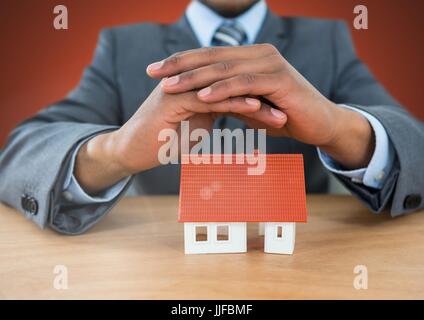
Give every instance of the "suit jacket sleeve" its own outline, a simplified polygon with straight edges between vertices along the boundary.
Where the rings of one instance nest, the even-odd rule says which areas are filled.
[[[114,37],[113,30],[106,30],[101,33],[92,63],[85,71],[79,84],[65,99],[48,107],[32,118],[19,125],[11,134],[7,143],[0,155],[0,201],[18,209],[29,219],[41,227],[50,226],[62,233],[75,234],[83,232],[97,222],[112,206],[120,197],[115,198],[111,202],[87,205],[66,205],[62,198],[63,185],[73,152],[80,142],[95,135],[115,129],[121,125],[120,99],[114,62]]]
[[[335,75],[331,100],[337,103],[349,104],[370,114],[379,120],[385,129],[396,154],[393,166],[387,176],[381,190],[366,187],[362,184],[356,184],[349,179],[340,175],[336,175],[348,189],[368,206],[373,212],[380,212],[388,206],[393,217],[416,210],[424,207],[424,171],[421,166],[424,155],[424,128],[423,123],[413,117],[394,100],[376,80],[366,66],[356,56],[350,34],[344,22],[335,22],[333,31]]]

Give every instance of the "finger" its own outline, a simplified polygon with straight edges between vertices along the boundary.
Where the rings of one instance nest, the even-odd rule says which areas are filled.
[[[193,99],[189,100],[182,105],[182,108],[186,111],[196,113],[231,113],[240,114],[238,113],[248,114],[256,112],[261,109],[261,103],[258,99],[252,98],[236,97],[232,97],[223,101],[218,102],[214,103],[206,103],[200,102],[193,94]]]
[[[271,56],[269,57],[264,57],[248,60],[234,60],[224,61],[205,66],[192,70],[186,71],[166,79],[161,82],[164,92],[169,93],[178,93],[206,87],[218,81],[233,77],[240,74],[257,73],[273,73],[281,70],[282,66],[281,59],[276,56]]]
[[[216,63],[222,61],[257,58],[262,56],[266,56],[278,53],[278,50],[273,46],[269,44],[255,44],[257,45],[228,47],[209,47],[180,52],[172,55],[164,60],[150,64],[147,68],[148,75],[155,78],[163,78],[178,74],[182,72],[195,69],[207,65]]]
[[[284,92],[285,88],[287,84],[284,78],[279,73],[267,74],[257,74],[250,73],[246,74],[243,74],[227,79],[219,81],[199,91],[197,95],[200,100],[206,102],[213,102],[222,101],[231,97],[248,95],[261,96],[270,96],[277,91]]]
[[[263,122],[257,121],[259,120],[249,118],[242,114],[234,114],[233,116],[241,120],[246,123],[246,124],[249,128],[258,129],[266,129],[266,135],[269,136],[281,137],[284,136],[289,136],[287,129],[284,126],[280,128],[276,128],[267,124]]]
[[[283,112],[277,109],[271,107],[263,103],[261,107],[258,111],[250,113],[240,114],[242,116],[260,123],[262,123],[262,128],[263,125],[268,126],[272,128],[282,128],[287,122],[287,115]]]

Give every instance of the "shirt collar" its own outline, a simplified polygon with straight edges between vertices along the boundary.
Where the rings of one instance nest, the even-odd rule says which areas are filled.
[[[264,21],[267,10],[267,6],[264,0],[259,1],[248,10],[234,19],[227,19],[219,15],[202,3],[196,0],[194,0],[189,5],[185,13],[188,21],[192,28],[202,47],[209,46],[211,45],[212,39],[215,32],[222,23],[226,21],[236,21],[241,25],[246,33],[248,45],[254,43],[257,35]]]

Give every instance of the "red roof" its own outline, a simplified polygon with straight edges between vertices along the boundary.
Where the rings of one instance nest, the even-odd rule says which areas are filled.
[[[182,164],[181,177],[179,211],[179,222],[306,222],[307,216],[303,158],[302,154],[267,154],[266,159],[266,169],[262,175],[248,175],[247,169],[253,165],[246,163],[237,165],[234,154],[232,164]]]

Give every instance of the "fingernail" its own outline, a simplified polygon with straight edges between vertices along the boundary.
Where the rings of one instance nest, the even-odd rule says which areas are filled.
[[[163,81],[163,84],[166,86],[171,86],[175,85],[179,82],[179,78],[181,77],[177,76],[174,76],[169,78],[168,78]]]
[[[163,66],[164,62],[162,61],[158,62],[156,62],[149,65],[147,68],[148,71],[156,71],[158,70]]]
[[[249,105],[254,106],[258,106],[260,105],[260,101],[256,99],[252,98],[245,98],[245,102]]]
[[[284,119],[286,116],[283,112],[277,109],[273,108],[271,108],[271,112],[273,115],[275,117],[279,119]]]
[[[206,87],[208,88],[205,88],[201,90],[198,92],[198,96],[203,97],[204,97],[210,94],[212,90],[210,87]]]

